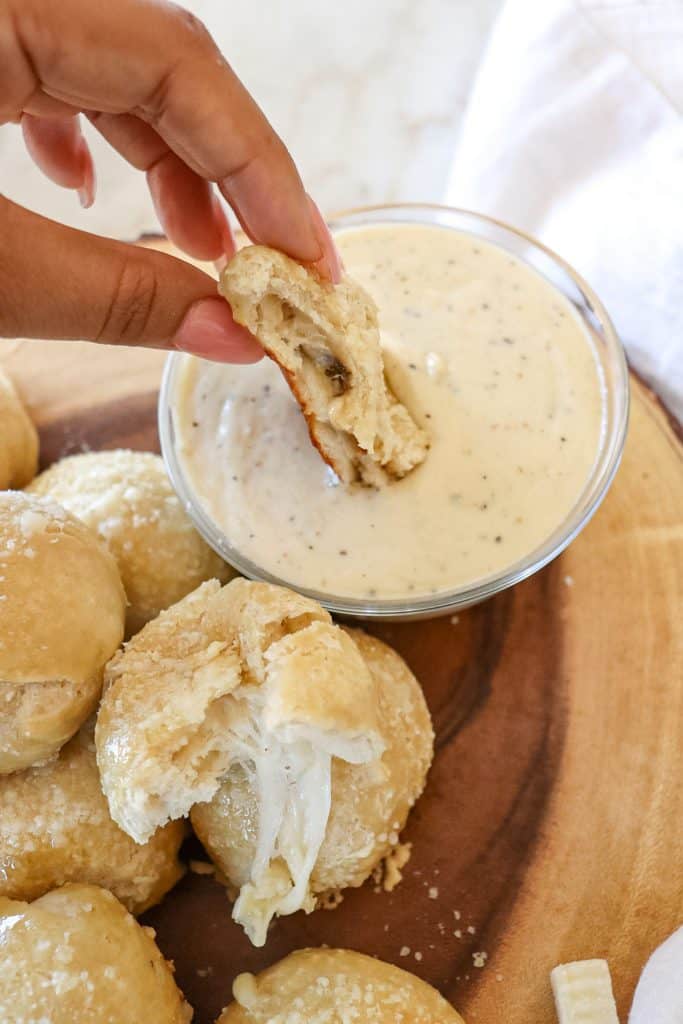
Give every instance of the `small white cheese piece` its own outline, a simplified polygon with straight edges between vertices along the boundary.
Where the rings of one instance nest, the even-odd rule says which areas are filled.
[[[574,962],[557,966],[551,971],[550,978],[555,1000],[559,1024],[619,1024],[612,988],[608,963],[600,958]]]

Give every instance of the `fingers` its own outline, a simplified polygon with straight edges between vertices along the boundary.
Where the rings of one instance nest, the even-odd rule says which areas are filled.
[[[159,0],[119,0],[115,3],[93,3],[84,8],[81,0],[8,0],[0,6],[0,119],[10,120],[23,110],[42,113],[46,102],[51,110],[92,110],[115,115],[134,115],[150,124],[167,147],[201,178],[216,182],[251,238],[287,252],[303,261],[315,263],[322,273],[335,279],[337,256],[328,232],[313,212],[290,154],[197,19],[183,9]],[[169,220],[187,235],[187,223],[170,200]],[[205,238],[195,239],[191,230],[185,241],[206,251]],[[159,185],[155,198],[165,194],[164,185]],[[196,185],[192,195],[201,202]]]
[[[224,255],[233,255],[235,246],[228,220],[217,196],[212,195],[212,186],[196,175],[174,154],[169,152],[148,171],[147,180],[158,217],[165,232],[183,251],[200,260],[215,260]]]
[[[126,160],[138,169],[145,171],[157,214],[167,236],[184,251],[195,258],[203,260],[215,260],[225,255],[232,255],[235,247],[227,217],[218,199],[213,194],[210,184],[190,170],[169,148],[152,128],[132,115],[105,115],[94,113],[89,116],[94,126]]]
[[[330,231],[320,211],[312,198],[308,196],[308,201],[316,234],[322,250],[322,257],[315,264],[320,273],[327,277],[336,284],[341,281],[343,270],[343,265],[339,254]]]
[[[148,183],[160,222],[168,237],[185,252],[197,259],[210,261],[234,253],[235,247],[227,217],[217,197],[213,196],[210,184],[196,175],[174,154],[151,128],[133,117],[109,117],[110,133],[118,144],[116,148],[136,166],[148,170]],[[35,163],[54,183],[77,190],[83,207],[92,205],[95,190],[94,167],[88,146],[80,131],[77,117],[59,118],[41,118],[25,113],[22,118],[22,129],[27,148]]]
[[[78,115],[79,110],[71,105],[52,98],[41,91],[34,94],[23,106],[23,111],[36,117],[49,118],[73,117]]]
[[[179,247],[196,258],[214,260],[234,252],[234,241],[226,218],[219,204],[214,201],[213,225],[209,223],[206,204],[199,204],[200,189],[197,183],[203,180],[194,175],[176,158],[171,159],[172,155],[166,144],[150,126],[131,115],[114,115],[94,113],[88,116],[95,127],[125,159],[138,169],[148,171],[148,179],[158,215],[166,233]],[[341,279],[341,262],[330,232],[313,200],[307,197],[311,222],[322,253],[315,264],[321,273],[336,283]],[[196,206],[186,201],[189,191],[199,199]],[[223,247],[220,252],[214,251],[221,243]]]
[[[39,168],[55,183],[64,187],[77,190],[83,207],[90,207],[94,201],[95,187],[95,175],[93,161],[87,144],[81,133],[77,117],[41,118],[24,113],[21,123],[24,140],[30,155]]]
[[[199,176],[216,182],[250,236],[308,262],[325,258],[299,175],[289,153],[221,55],[203,26],[185,11],[168,3],[133,0],[87,4],[87,17],[81,0],[11,0],[2,8],[11,10],[9,30],[17,37],[15,60],[22,75],[18,85],[7,75],[7,86],[14,95],[2,105],[18,104],[20,110],[40,92],[78,109],[135,114],[150,123],[169,147]],[[0,86],[5,84],[5,75],[0,71]]]
[[[215,360],[229,362],[253,362],[263,355],[260,346],[244,329],[234,323],[228,305],[216,295],[216,282],[189,264],[163,254],[79,232],[36,215],[0,197],[0,236],[4,240],[0,253],[0,337],[26,337],[77,338],[115,344],[181,349]]]

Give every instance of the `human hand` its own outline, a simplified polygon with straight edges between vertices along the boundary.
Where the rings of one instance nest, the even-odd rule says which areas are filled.
[[[289,152],[224,59],[205,28],[188,12],[163,0],[0,0],[0,123],[21,122],[26,145],[34,161],[57,184],[77,190],[84,206],[92,204],[96,187],[92,157],[79,128],[81,112],[127,161],[145,172],[157,213],[168,236],[189,255],[201,260],[216,260],[235,251],[228,220],[212,182],[231,206],[249,237],[317,266],[322,274],[337,282],[341,268],[329,231],[303,186]],[[181,349],[222,361],[249,362],[261,357],[260,345],[231,318],[229,307],[217,296],[214,280],[188,263],[160,253],[70,229],[25,210],[0,196],[0,336],[79,338],[110,343]]]

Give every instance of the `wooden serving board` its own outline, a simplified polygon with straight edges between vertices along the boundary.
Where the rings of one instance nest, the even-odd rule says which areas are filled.
[[[178,981],[195,1009],[196,1024],[210,1024],[230,998],[232,978],[241,970],[257,970],[297,947],[326,943],[361,950],[408,968],[440,988],[471,1024],[550,1024],[555,1020],[547,974],[557,962],[589,957],[609,958],[622,1023],[647,956],[683,919],[683,445],[656,399],[634,379],[631,427],[623,464],[608,498],[586,530],[562,557],[527,582],[454,618],[369,628],[397,647],[422,681],[436,725],[437,754],[425,793],[411,817],[404,837],[415,845],[403,882],[392,894],[376,892],[372,882],[347,894],[338,910],[284,918],[275,924],[265,950],[254,950],[232,922],[225,892],[213,879],[190,873],[146,919],[156,928],[161,949],[175,961]],[[60,343],[0,342],[0,359],[19,384],[41,430],[43,464],[69,451],[122,446],[158,450],[155,403],[163,357],[160,353]],[[473,953],[487,953],[484,967],[474,967]]]

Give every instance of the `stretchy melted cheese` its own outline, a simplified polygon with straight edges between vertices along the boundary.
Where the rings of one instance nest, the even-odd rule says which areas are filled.
[[[393,390],[430,437],[431,449],[424,463],[403,479],[381,489],[341,485],[311,444],[302,415],[276,365],[267,359],[254,366],[218,365],[186,357],[173,401],[174,424],[182,469],[208,515],[222,528],[233,548],[258,566],[292,585],[351,598],[411,598],[446,591],[502,571],[542,543],[564,519],[581,494],[598,452],[604,413],[601,381],[591,340],[569,302],[541,276],[507,252],[461,231],[429,226],[389,224],[343,231],[336,237],[348,272],[370,292],[378,304],[386,368]]]

